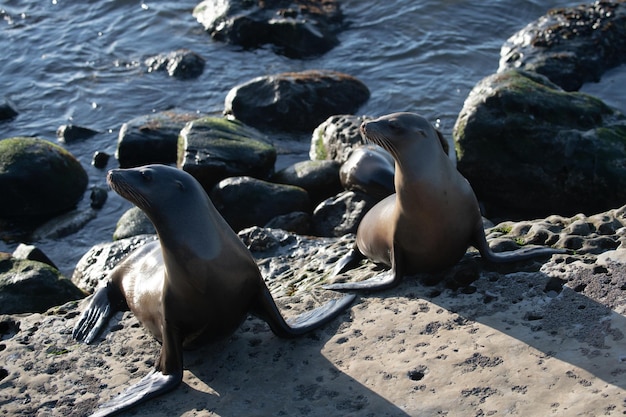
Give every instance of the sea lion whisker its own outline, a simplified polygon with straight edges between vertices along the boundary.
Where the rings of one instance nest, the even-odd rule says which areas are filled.
[[[150,208],[150,201],[147,199],[133,187],[123,178],[120,177],[108,176],[107,181],[112,190],[131,201],[141,208]]]

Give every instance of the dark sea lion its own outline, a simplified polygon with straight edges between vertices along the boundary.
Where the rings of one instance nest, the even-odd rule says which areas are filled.
[[[108,181],[113,190],[145,211],[157,230],[159,240],[149,243],[132,253],[112,271],[106,286],[96,291],[88,307],[79,318],[73,333],[75,339],[89,343],[93,342],[115,311],[130,309],[138,319],[163,345],[155,369],[139,382],[100,407],[93,416],[106,416],[114,414],[173,389],[181,382],[183,373],[183,349],[223,338],[233,333],[250,312],[266,321],[276,335],[287,338],[302,335],[330,321],[349,305],[355,297],[346,297],[331,301],[288,322],[283,319],[269,291],[251,254],[218,212],[201,186],[192,176],[181,170],[163,165],[152,165],[131,169],[109,170]]]
[[[380,199],[386,197],[394,192],[394,174],[395,164],[393,159],[390,154],[379,146],[370,144],[361,146],[353,150],[348,158],[342,165],[339,172],[341,184],[345,190],[352,191],[359,191]]]
[[[391,266],[391,270],[364,281],[325,285],[324,288],[338,290],[390,288],[398,284],[403,276],[423,272],[427,273],[440,271],[457,263],[470,245],[478,249],[482,257],[491,262],[511,262],[566,252],[558,249],[533,247],[504,253],[493,253],[485,238],[482,219],[477,199],[468,181],[460,174],[447,155],[443,145],[446,141],[424,118],[412,113],[395,113],[362,123],[360,130],[367,139],[388,151],[395,160],[395,193],[382,200],[365,215],[358,228],[355,245],[336,265],[334,275],[343,272],[361,260],[364,256],[375,262]]]

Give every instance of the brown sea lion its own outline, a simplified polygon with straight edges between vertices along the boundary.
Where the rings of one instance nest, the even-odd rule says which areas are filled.
[[[365,256],[374,262],[389,265],[391,270],[364,281],[325,285],[324,288],[338,290],[390,288],[398,284],[403,276],[423,272],[438,272],[458,262],[470,246],[477,248],[483,258],[491,262],[511,262],[566,252],[558,249],[537,247],[502,253],[493,253],[485,238],[482,219],[477,199],[468,181],[460,174],[447,155],[441,135],[422,117],[413,113],[395,113],[362,123],[360,130],[367,139],[388,151],[395,160],[395,193],[382,200],[365,215],[358,228],[355,245],[336,265],[334,275],[345,271]]]
[[[155,369],[139,382],[100,407],[93,416],[105,416],[114,414],[173,389],[181,382],[183,373],[183,348],[193,347],[225,337],[233,333],[249,313],[257,315],[268,323],[272,331],[280,337],[295,337],[308,332],[330,321],[352,302],[353,297],[346,297],[329,302],[288,322],[283,319],[269,291],[251,254],[218,212],[201,186],[192,176],[181,170],[163,165],[152,165],[131,169],[118,169],[109,171],[107,179],[112,189],[142,209],[154,224],[159,238],[132,253],[113,270],[106,286],[96,291],[88,307],[79,318],[73,333],[75,339],[89,343],[93,342],[115,311],[130,309],[138,319],[163,345]]]

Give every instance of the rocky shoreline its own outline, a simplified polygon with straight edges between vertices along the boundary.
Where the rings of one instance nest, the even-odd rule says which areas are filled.
[[[351,309],[330,325],[302,339],[287,341],[276,338],[262,321],[251,317],[226,341],[185,353],[186,370],[182,387],[125,415],[200,416],[235,415],[367,415],[386,416],[482,413],[498,414],[506,410],[513,415],[537,415],[550,409],[555,415],[620,415],[625,405],[626,344],[624,315],[626,311],[626,249],[624,245],[625,208],[589,218],[583,216],[505,224],[491,230],[489,243],[502,246],[549,231],[547,224],[561,226],[560,239],[578,238],[582,243],[576,254],[506,266],[487,265],[472,251],[455,267],[439,275],[410,276],[396,289],[360,296]],[[151,369],[160,347],[129,313],[116,315],[102,341],[88,346],[73,342],[70,335],[75,319],[85,303],[73,301],[42,314],[5,315],[1,317],[3,363],[0,402],[11,415],[84,415],[102,400],[108,399]],[[338,294],[320,289],[337,259],[352,244],[353,235],[340,238],[315,238],[255,227],[239,234],[255,256],[269,287],[286,316],[293,316]],[[380,270],[367,262],[342,279],[365,279]],[[603,224],[623,224],[609,235]],[[614,250],[607,250],[599,235],[613,242]]]
[[[607,68],[618,64],[611,48],[622,48],[611,39],[625,31],[626,2],[615,1],[552,11],[510,38],[503,47],[500,71],[480,82],[468,98],[455,127],[454,142],[459,170],[470,180],[489,218],[518,220],[484,224],[489,244],[496,251],[512,250],[530,244],[568,249],[570,254],[503,266],[491,266],[470,250],[458,265],[439,274],[410,277],[397,289],[359,296],[352,308],[328,326],[298,341],[278,340],[260,320],[250,317],[230,339],[186,354],[184,382],[177,390],[125,414],[153,416],[302,415],[386,416],[423,415],[619,415],[626,412],[626,272],[626,196],[622,195],[626,178],[626,117],[597,99],[574,92],[579,86],[563,85],[554,68],[571,68],[562,51],[589,48],[585,42],[598,42],[598,25],[606,25],[602,60]],[[354,115],[369,96],[368,87],[350,75],[327,71],[265,75],[233,88],[225,99],[225,116],[192,115],[169,111],[128,121],[120,130],[116,159],[121,167],[155,163],[175,164],[200,180],[217,207],[253,253],[270,290],[287,317],[308,310],[339,294],[321,289],[337,260],[350,248],[361,216],[380,199],[393,192],[393,164],[375,149],[367,152],[357,127],[367,116]],[[78,263],[72,277],[63,277],[45,255],[32,248],[0,256],[0,413],[15,416],[82,415],[149,372],[160,348],[130,314],[118,314],[101,342],[87,347],[71,340],[71,330],[85,300],[124,255],[156,236],[143,213],[131,209],[121,219],[112,241],[94,246]],[[26,172],[9,152],[16,152],[15,140],[28,142],[26,158],[46,156],[39,148],[49,142],[40,139],[18,138],[0,141],[0,193],[16,205],[3,204],[2,236],[68,236],[89,221],[106,202],[106,190],[87,190],[83,180],[61,193],[40,194],[56,175],[82,179],[84,174],[71,155],[61,152],[64,163],[37,163],[54,168],[25,179],[13,175]],[[149,59],[150,71],[165,70],[172,77],[193,78],[204,64],[192,52],[183,50]],[[310,158],[275,173],[274,164],[282,139],[311,132]],[[324,22],[313,25],[330,36],[329,48],[342,23],[338,3],[330,2]],[[367,261],[338,280],[364,280],[381,270]],[[85,192],[91,194],[92,206],[87,212],[58,213],[72,207]],[[80,128],[58,130],[63,143],[94,133]],[[302,54],[301,47],[277,42],[276,53]],[[320,16],[312,0],[299,13],[308,18]],[[66,298],[47,300],[32,288],[53,294],[55,285]],[[235,42],[215,30],[215,24],[203,23],[214,39]],[[32,221],[14,220],[23,207],[32,208]],[[578,31],[553,30],[577,22]],[[285,21],[300,18],[281,9]],[[6,122],[15,116],[6,102]],[[22,184],[32,183],[38,181],[27,194]],[[246,18],[268,14],[245,12]],[[538,39],[522,46],[519,39]],[[375,173],[359,170],[376,165]],[[194,13],[209,6],[205,0]],[[599,77],[597,70],[583,80]]]

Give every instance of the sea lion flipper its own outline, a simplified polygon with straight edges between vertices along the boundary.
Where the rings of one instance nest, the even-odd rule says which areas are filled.
[[[355,245],[351,250],[338,261],[333,270],[332,276],[338,275],[352,268],[365,257],[358,249]]]
[[[404,263],[403,254],[401,251],[395,250],[396,246],[395,243],[391,250],[391,269],[366,280],[354,282],[336,283],[323,285],[322,288],[339,291],[356,290],[382,290],[392,288],[398,285],[402,281],[404,274]]]
[[[302,335],[315,329],[331,321],[351,304],[356,296],[352,294],[347,295],[339,299],[332,300],[319,307],[286,321],[278,309],[272,296],[268,289],[264,287],[258,297],[255,308],[252,309],[253,314],[261,318],[268,323],[271,329],[277,336],[285,338],[290,338]]]
[[[353,282],[336,283],[323,285],[324,289],[334,290],[338,291],[359,290],[363,291],[370,290],[379,290],[391,288],[397,285],[401,281],[396,278],[396,273],[392,270],[388,270],[366,280]]]
[[[114,312],[109,297],[110,290],[108,285],[96,290],[88,307],[80,316],[78,321],[73,330],[72,337],[79,341],[83,341],[88,344],[92,343],[98,335],[104,328],[106,324]]]
[[[144,402],[152,398],[170,391],[176,388],[182,380],[182,374],[166,375],[156,370],[152,370],[149,374],[144,377],[136,384],[130,387],[117,396],[97,408],[95,413],[90,417],[101,417],[110,416],[132,407],[139,403]]]
[[[538,246],[530,246],[515,250],[503,252],[493,252],[486,239],[481,223],[474,235],[474,243],[472,244],[479,252],[482,258],[493,263],[502,263],[523,261],[543,256],[548,257],[555,254],[568,254],[567,250],[562,249]]]

